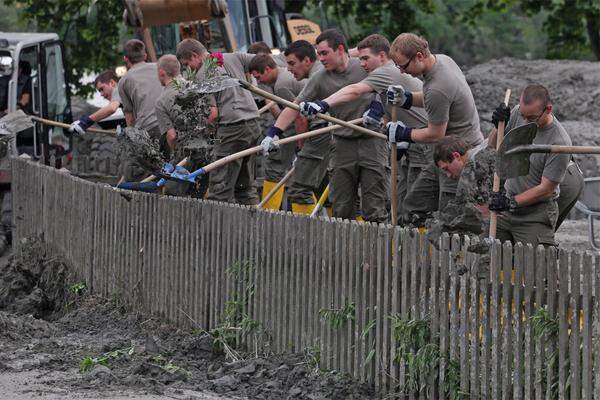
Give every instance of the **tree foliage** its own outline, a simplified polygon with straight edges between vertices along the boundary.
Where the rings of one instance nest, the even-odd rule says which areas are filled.
[[[39,32],[56,32],[64,42],[66,53],[67,72],[69,81],[80,95],[87,95],[95,89],[90,85],[80,85],[79,83],[84,74],[98,72],[118,64],[122,58],[119,49],[119,35],[123,25],[121,18],[123,11],[121,0],[6,0],[6,4],[14,6],[18,3],[24,19],[35,21]]]

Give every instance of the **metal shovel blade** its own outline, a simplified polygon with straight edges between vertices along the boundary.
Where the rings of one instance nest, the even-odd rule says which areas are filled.
[[[533,142],[537,132],[537,125],[534,123],[529,123],[515,128],[508,132],[504,137],[497,154],[496,163],[496,170],[501,179],[513,178],[529,174],[530,161],[529,158],[530,154],[525,153],[509,154],[505,154],[510,150],[518,146],[529,145]]]

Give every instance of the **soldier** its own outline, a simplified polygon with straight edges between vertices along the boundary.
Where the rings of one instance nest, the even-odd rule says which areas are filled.
[[[90,115],[84,115],[72,123],[69,129],[69,131],[73,133],[82,134],[95,123],[100,121],[108,117],[117,111],[118,108],[121,107],[121,100],[117,88],[118,78],[113,70],[106,70],[97,76],[94,82],[94,85],[97,90],[109,103]]]
[[[359,96],[368,93],[378,93],[385,105],[385,114],[387,121],[391,121],[391,111],[392,105],[387,102],[386,90],[391,85],[401,85],[408,90],[415,92],[422,90],[422,82],[416,78],[401,72],[389,58],[390,43],[386,38],[376,33],[367,37],[358,43],[356,50],[362,66],[369,75],[362,81],[345,87],[322,101],[331,106],[343,103],[351,102]],[[406,151],[406,147],[397,153],[400,158],[405,152],[407,155],[400,166],[399,204],[401,203],[422,169],[426,166],[431,156],[431,147],[412,143]],[[398,107],[398,119],[407,126],[415,128],[421,128],[427,125],[427,116],[424,109],[419,107],[414,107],[409,110]],[[367,111],[364,117],[368,124],[369,115]],[[380,130],[380,125],[374,127]]]
[[[250,54],[256,54],[254,55],[264,54],[272,56],[273,59],[278,67],[287,68],[287,64],[286,59],[283,53],[279,52],[274,54],[270,48],[265,42],[260,41],[254,43],[250,45],[247,52]]]
[[[270,87],[274,94],[287,100],[293,101],[303,88],[304,84],[296,79],[284,68],[278,67],[272,57],[266,54],[259,54],[250,62],[249,70],[256,79],[259,82]],[[290,143],[280,147],[278,151],[271,152],[267,157],[265,163],[265,177],[263,183],[263,197],[272,190],[275,185],[283,178],[287,171],[291,168],[295,155],[296,143]],[[270,201],[265,204],[265,208],[274,209],[279,209],[282,201],[284,186],[274,195]],[[305,128],[299,125],[304,125],[299,116],[296,120],[296,129],[291,128],[285,131],[281,136],[288,137]]]
[[[540,244],[547,246],[555,246],[554,234],[558,219],[559,212],[557,200],[560,192],[559,186],[565,176],[571,157],[567,154],[552,154],[532,153],[530,157],[530,166],[528,175],[514,178],[508,178],[504,186],[505,191],[493,195],[489,204],[489,210],[499,212],[497,238],[502,241],[509,240],[513,242],[531,243],[534,247]],[[571,139],[552,111],[553,107],[548,90],[543,85],[533,84],[526,87],[520,97],[519,104],[510,112],[506,106],[502,105],[495,110],[493,118],[495,124],[502,120],[507,121],[506,130],[534,121],[539,128],[532,143],[547,145],[571,145]],[[490,142],[493,146],[496,139],[495,134],[490,136]]]
[[[416,76],[424,75],[423,91],[413,92],[398,85],[388,89],[388,99],[406,110],[414,106],[424,107],[428,116],[428,127],[416,129],[406,126],[402,121],[387,124],[390,143],[434,143],[447,135],[456,135],[462,138],[468,145],[475,146],[481,143],[483,139],[479,124],[479,117],[471,91],[461,70],[451,58],[442,54],[432,54],[426,39],[411,33],[403,33],[396,38],[392,44],[390,56],[403,72]],[[432,162],[421,172],[404,200],[403,207],[403,220],[408,223],[421,224],[428,214],[443,207],[456,193],[456,182],[441,174]]]
[[[127,42],[124,47],[124,59],[128,71],[121,79],[118,84],[118,91],[123,107],[127,126],[147,131],[150,137],[156,140],[160,140],[160,132],[155,113],[155,102],[162,92],[163,88],[157,78],[157,68],[155,63],[146,63],[147,55],[144,43],[136,38]],[[127,180],[139,180],[147,173],[134,162],[127,162],[125,176]],[[166,143],[162,143],[161,148],[164,154],[168,153]]]
[[[355,218],[357,214],[356,203],[359,184],[361,191],[363,218],[368,221],[382,222],[387,220],[386,198],[388,189],[386,167],[388,159],[387,144],[379,139],[364,135],[344,127],[334,132],[334,148],[332,161],[331,194],[334,217]],[[374,99],[373,93],[359,96],[355,102],[337,105],[330,108],[327,104],[321,101],[345,86],[362,81],[367,75],[358,60],[349,58],[345,37],[335,30],[331,29],[323,32],[316,39],[318,57],[325,68],[311,77],[295,102],[299,104],[302,114],[308,116],[312,116],[320,112],[330,112],[333,116],[345,120],[349,120],[360,117]],[[262,144],[266,153],[274,147],[273,140],[287,128],[299,113],[286,107],[279,117],[275,125],[270,128]]]
[[[258,109],[250,93],[240,87],[229,87],[215,94],[216,103],[218,110],[217,142],[213,152],[218,159],[254,146],[260,134],[260,128],[257,120],[258,116]],[[242,159],[234,161],[210,173],[208,199],[252,205],[258,204],[259,200],[255,186],[254,167],[254,156],[247,156]],[[192,39],[185,39],[177,45],[177,57],[182,65],[190,67],[196,74],[197,81],[202,82],[206,77],[206,66],[204,62],[210,55],[205,48],[199,41]],[[216,68],[219,74],[239,79],[245,79],[249,64],[254,55],[239,53],[225,53],[223,57],[223,65]]]

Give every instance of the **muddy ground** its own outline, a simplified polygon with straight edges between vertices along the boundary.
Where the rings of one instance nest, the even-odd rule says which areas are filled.
[[[88,295],[84,287],[73,284],[66,263],[46,252],[33,240],[25,257],[3,257],[0,261],[0,399],[161,399],[165,398],[209,400],[224,399],[370,399],[377,398],[370,387],[358,384],[347,376],[333,372],[318,372],[311,362],[312,358],[239,353],[243,359],[233,362],[215,349],[215,342],[211,336],[198,330],[180,329],[139,313],[127,312],[117,299],[108,300]]]

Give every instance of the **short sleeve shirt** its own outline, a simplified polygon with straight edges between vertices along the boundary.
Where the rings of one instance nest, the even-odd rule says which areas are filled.
[[[297,81],[294,77],[287,69],[279,67],[278,69],[277,78],[274,84],[273,90],[275,95],[283,98],[289,101],[293,101],[300,93],[304,87],[306,81]]]
[[[216,93],[215,98],[219,113],[219,124],[230,124],[242,121],[253,119],[258,117],[258,109],[251,93],[241,87],[231,87]],[[253,54],[239,53],[223,53],[224,62],[223,66],[217,68],[221,75],[228,76],[235,79],[246,80],[246,74],[250,62],[254,56]],[[206,69],[206,63],[197,71],[196,80],[200,82],[205,79]]]
[[[118,93],[121,98],[121,103],[123,107],[123,111],[133,113],[135,120],[135,127],[148,131],[158,128],[158,124],[155,113],[155,108],[156,100],[161,95],[163,88],[158,79],[157,68],[156,63],[150,63],[142,62],[132,66],[132,67],[120,80],[118,86]]]
[[[110,102],[118,102],[120,105],[120,107],[122,103],[121,98],[119,94],[118,88],[114,88],[112,91],[111,95]]]
[[[437,54],[435,63],[430,71],[424,75],[424,81],[423,88],[425,108],[427,112],[429,122],[435,125],[447,123],[446,135],[454,135],[458,136],[471,146],[475,146],[482,142],[483,138],[480,128],[479,118],[472,93],[464,75],[456,63],[448,56],[441,54]]]
[[[373,91],[377,93],[385,107],[387,121],[391,120],[391,115],[392,105],[387,103],[387,97],[386,92],[389,85],[401,85],[407,90],[414,92],[418,92],[422,91],[422,82],[418,79],[401,72],[391,60],[385,64],[371,72],[362,82],[372,88]],[[413,107],[408,110],[398,106],[397,111],[399,120],[409,127],[414,128],[422,128],[427,126],[427,114],[424,108],[418,107]],[[408,158],[411,166],[422,167],[430,163],[433,146],[422,144],[412,143],[408,149]]]
[[[356,59],[350,57],[346,70],[342,72],[328,71],[324,69],[316,73],[308,79],[305,87],[295,100],[298,102],[320,100],[328,97],[342,88],[348,85],[360,82],[368,76],[365,70],[360,66],[360,62]],[[332,106],[329,110],[330,114],[335,117],[346,121],[354,119],[361,118],[365,110],[369,108],[371,101],[375,99],[375,95],[372,93],[360,95],[360,97],[352,102]],[[362,137],[363,134],[347,128],[342,128],[334,131],[333,135],[352,138]]]
[[[170,129],[175,127],[174,122],[176,113],[181,110],[175,103],[175,97],[177,94],[177,90],[174,84],[172,83],[164,87],[164,91],[156,101],[156,115],[161,135],[164,134]]]
[[[554,182],[560,183],[564,178],[570,158],[570,154],[555,154],[533,153],[530,156],[530,166],[528,175],[506,179],[505,188],[509,195],[517,195],[531,188],[540,184],[542,176]],[[571,139],[562,125],[553,114],[553,122],[548,126],[543,128],[539,128],[533,141],[533,144],[542,145],[572,145]],[[507,132],[516,127],[523,125],[526,121],[522,118],[518,106],[512,109],[512,113],[506,128]],[[553,198],[557,198],[559,194],[559,188],[558,186],[553,194]]]

